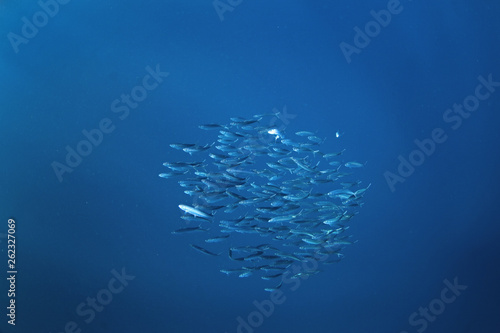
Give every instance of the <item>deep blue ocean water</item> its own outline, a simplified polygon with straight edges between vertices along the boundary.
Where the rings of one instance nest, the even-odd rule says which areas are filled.
[[[2,277],[0,285],[0,332],[177,332],[246,332],[389,333],[437,332],[476,333],[500,331],[500,174],[500,65],[500,2],[449,0],[434,2],[420,0],[346,1],[277,1],[219,0],[117,2],[107,1],[30,0],[0,2],[0,159],[2,167],[0,190]],[[276,110],[287,115],[285,135],[301,130],[315,131],[324,141],[324,151],[346,150],[341,160],[367,162],[355,175],[366,184],[372,184],[347,232],[358,242],[345,248],[343,260],[304,280],[295,289],[283,285],[280,301],[269,310],[270,295],[260,279],[229,277],[219,272],[229,258],[205,256],[188,247],[192,235],[171,235],[181,225],[178,204],[191,204],[175,181],[158,178],[165,161],[182,160],[185,156],[169,147],[172,142],[212,143],[213,139],[197,125],[209,123],[227,124],[230,117],[247,117]],[[8,296],[8,219],[15,220],[15,295]],[[66,161],[68,151],[79,149],[87,155],[82,157]],[[140,101],[126,105],[121,96],[133,93]],[[15,321],[8,317],[10,300],[15,300]],[[95,144],[88,144],[84,133],[94,133]]]

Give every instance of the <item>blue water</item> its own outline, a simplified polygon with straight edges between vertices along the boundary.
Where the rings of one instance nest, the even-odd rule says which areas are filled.
[[[7,220],[16,220],[16,270],[15,298],[6,296],[10,286],[5,278],[0,285],[1,332],[243,332],[392,333],[435,332],[478,333],[500,331],[500,219],[499,134],[500,108],[500,3],[493,1],[358,1],[276,1],[220,0],[218,13],[211,0],[122,2],[114,1],[37,1],[0,2],[1,53],[0,76],[1,243],[3,276],[7,278]],[[230,117],[246,117],[275,110],[290,114],[285,131],[311,130],[326,138],[325,150],[346,150],[343,160],[368,161],[355,175],[370,187],[359,214],[353,218],[348,232],[358,242],[345,248],[345,258],[338,264],[322,267],[323,272],[300,282],[300,286],[285,285],[271,312],[270,297],[259,279],[229,277],[219,272],[228,258],[205,256],[188,247],[190,235],[176,236],[170,232],[179,227],[180,211],[176,205],[190,202],[175,181],[161,180],[162,163],[181,156],[167,145],[173,142],[208,143],[207,133],[196,126],[206,123],[227,123]],[[10,299],[15,299],[15,328],[6,315]],[[127,106],[120,95],[133,92],[140,102]],[[86,155],[80,158],[66,161],[68,151],[80,149]],[[463,102],[471,111],[446,111]],[[83,131],[93,134],[94,144],[89,144]],[[86,303],[97,297],[95,308]],[[336,130],[345,134],[335,139]],[[423,149],[414,142],[425,142]]]

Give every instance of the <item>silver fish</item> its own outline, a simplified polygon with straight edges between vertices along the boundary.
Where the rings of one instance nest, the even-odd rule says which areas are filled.
[[[182,204],[178,206],[180,209],[189,214],[203,218],[207,218],[208,219],[213,217],[203,212],[198,209],[186,205],[182,205]]]

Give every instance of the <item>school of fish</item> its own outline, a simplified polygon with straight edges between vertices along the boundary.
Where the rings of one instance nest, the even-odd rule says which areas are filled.
[[[369,186],[363,187],[360,180],[351,180],[353,169],[360,168],[365,164],[353,161],[341,161],[344,151],[324,152],[320,150],[324,140],[311,131],[300,131],[285,137],[281,130],[272,125],[279,117],[279,113],[257,115],[249,118],[232,118],[229,124],[209,124],[198,126],[209,134],[214,134],[213,143],[202,145],[190,143],[177,143],[169,145],[174,149],[185,152],[189,160],[181,162],[164,162],[169,171],[159,174],[163,178],[177,178],[179,184],[190,198],[189,202],[178,206],[182,211],[183,226],[175,230],[173,234],[196,234],[197,243],[189,244],[193,249],[207,256],[227,256],[228,268],[220,269],[222,273],[243,278],[256,275],[265,280],[271,280],[275,283],[265,290],[270,291],[280,288],[284,274],[293,264],[327,257],[323,264],[338,262],[343,256],[340,250],[354,241],[344,233],[349,227],[349,222],[363,204],[362,199]],[[315,269],[294,273],[288,278],[297,278],[318,273],[321,269],[315,265]]]

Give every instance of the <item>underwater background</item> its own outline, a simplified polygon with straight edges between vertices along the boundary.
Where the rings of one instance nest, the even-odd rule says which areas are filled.
[[[500,153],[500,2],[464,0],[303,1],[196,0],[184,1],[0,1],[0,168],[0,242],[3,276],[0,284],[1,332],[208,332],[428,333],[435,332],[475,333],[500,331]],[[345,247],[342,262],[322,267],[320,273],[301,279],[298,287],[283,286],[279,302],[272,301],[261,280],[220,274],[228,256],[205,256],[189,247],[191,235],[172,235],[182,224],[178,204],[193,204],[176,182],[158,177],[167,161],[181,161],[185,156],[168,145],[177,142],[211,144],[215,135],[197,128],[202,124],[228,124],[231,118],[279,112],[287,118],[279,121],[285,137],[305,129],[326,140],[321,145],[327,151],[346,150],[339,161],[367,163],[354,172],[364,185],[372,184],[363,199],[364,203],[346,231],[356,243]],[[15,296],[8,271],[8,234],[15,236]],[[15,299],[15,318],[8,308]]]

